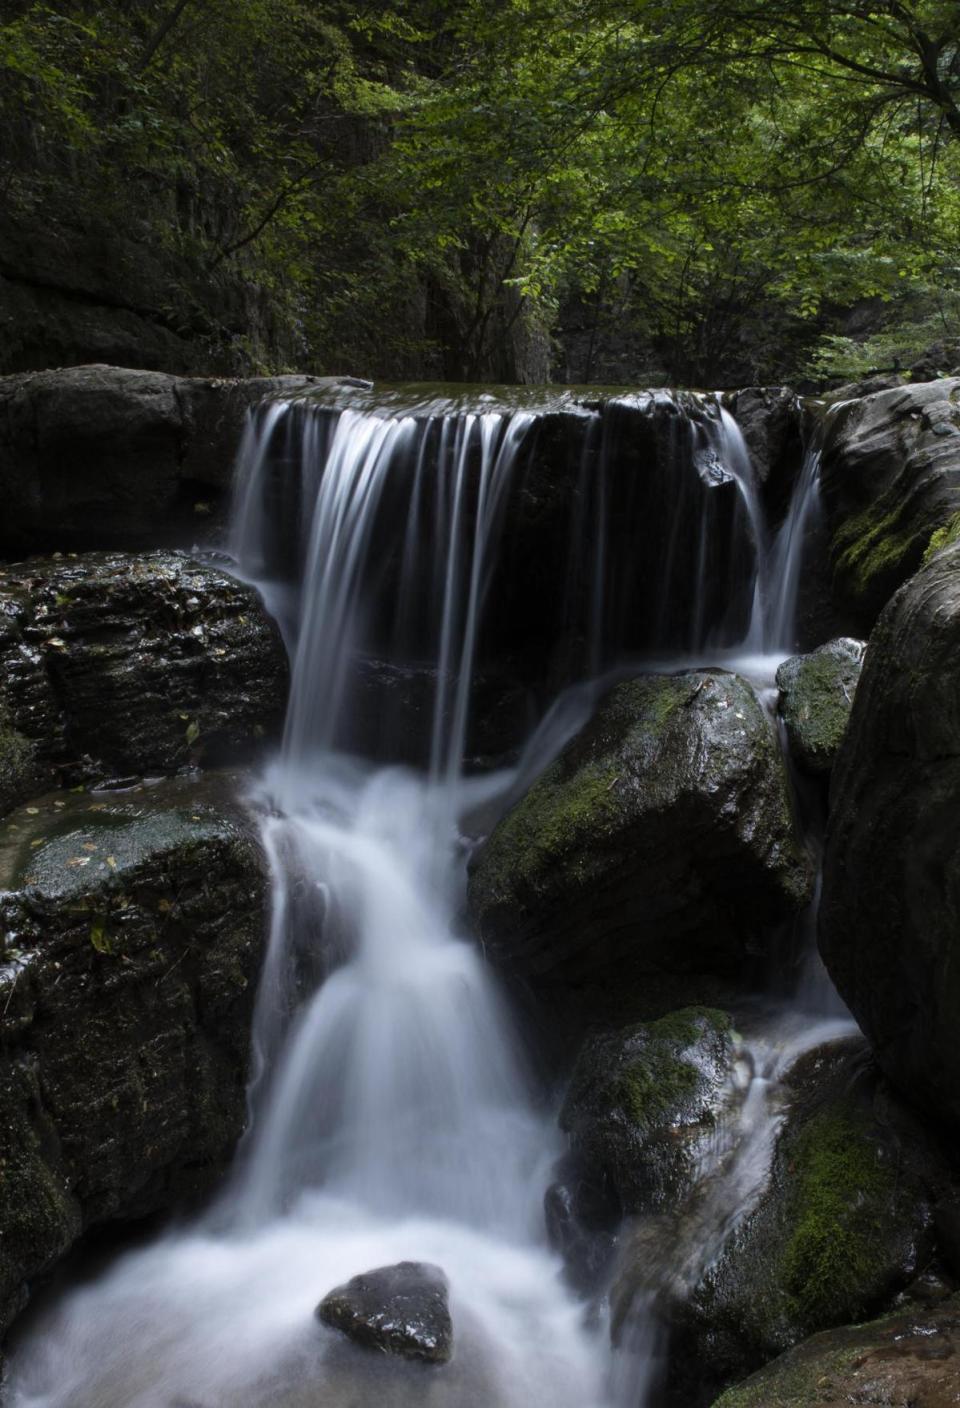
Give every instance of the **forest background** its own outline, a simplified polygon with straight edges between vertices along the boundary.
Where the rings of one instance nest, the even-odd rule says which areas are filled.
[[[98,358],[174,370],[230,374],[285,369],[385,377],[708,385],[785,381],[809,390],[883,369],[933,377],[960,365],[960,5],[942,0],[823,3],[819,0],[563,0],[394,0],[370,5],[308,0],[124,0],[46,4],[2,0],[0,37],[0,372]]]

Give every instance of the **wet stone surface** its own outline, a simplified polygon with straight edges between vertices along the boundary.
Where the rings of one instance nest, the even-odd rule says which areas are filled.
[[[401,1262],[395,1265],[362,1273],[329,1293],[317,1307],[317,1316],[324,1324],[341,1331],[360,1346],[407,1359],[415,1359],[437,1364],[448,1362],[452,1354],[453,1334],[447,1295],[447,1280],[441,1269],[428,1263]]]
[[[48,794],[0,822],[0,1244],[0,1328],[5,1327],[25,1302],[31,1283],[58,1260],[86,1228],[99,1222],[145,1216],[194,1198],[209,1188],[225,1167],[243,1125],[250,1018],[266,923],[266,867],[251,823],[235,800],[235,778],[172,781],[122,792]]]

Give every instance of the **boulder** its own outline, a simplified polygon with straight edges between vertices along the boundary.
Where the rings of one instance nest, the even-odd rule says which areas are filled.
[[[774,926],[796,913],[810,896],[811,866],[795,830],[788,783],[774,728],[747,682],[724,672],[698,671],[672,676],[646,676],[618,685],[604,699],[594,717],[492,833],[471,864],[468,897],[474,928],[494,957],[544,995],[558,994],[582,1007],[607,1005],[634,1015],[660,1015],[688,1001],[712,1001],[717,982],[741,976],[749,955],[767,952]]]
[[[869,1039],[889,1079],[940,1123],[960,1128],[960,1049],[956,1037],[960,997],[960,857],[956,832],[960,787],[960,544],[941,552],[891,600],[871,637],[849,727],[834,770],[819,925],[820,950],[833,981]]]
[[[4,1195],[0,1207],[0,1331],[22,1307],[31,1283],[65,1253],[84,1229],[98,1222],[149,1215],[207,1190],[226,1166],[245,1119],[245,1079],[253,999],[266,925],[266,865],[249,823],[233,802],[229,780],[199,784],[180,779],[117,794],[53,793],[10,815],[0,830],[0,1159]]]
[[[706,1142],[714,1138],[716,1125],[745,1083],[737,1065],[740,1044],[728,1014],[714,1010],[689,1007],[652,1022],[589,1037],[578,1057],[560,1115],[560,1127],[569,1137],[573,1152],[592,1172],[594,1182],[602,1180],[612,1189],[623,1214],[669,1210],[692,1190]]]
[[[675,1402],[689,1402],[705,1379],[715,1391],[819,1330],[861,1318],[881,1310],[924,1266],[933,1248],[932,1205],[948,1178],[937,1151],[865,1058],[860,1038],[815,1049],[787,1072],[782,1111],[768,1180],[753,1205],[729,1231],[717,1255],[702,1258],[695,1282],[672,1309],[671,1378]],[[673,1259],[684,1261],[683,1220]]]
[[[142,555],[110,553],[37,560],[0,570],[0,710],[0,800],[8,806],[36,791],[40,779],[69,781],[171,772],[200,762],[219,763],[249,755],[280,728],[285,708],[288,662],[278,631],[264,611],[256,592],[214,567],[169,551]]]
[[[317,1308],[317,1315],[323,1323],[342,1332],[360,1346],[404,1358],[440,1364],[450,1360],[453,1345],[452,1324],[449,1310],[447,1279],[440,1268],[427,1263],[402,1262],[397,1264],[363,1273],[327,1294]]]
[[[776,682],[780,691],[779,711],[784,723],[792,756],[801,768],[810,773],[824,775],[830,773],[847,726],[861,669],[865,643],[851,638],[841,638],[820,647],[814,652],[787,660],[777,669]]]
[[[919,567],[933,535],[960,510],[960,379],[953,378],[893,388],[836,405],[829,413],[821,463],[821,485],[830,527],[834,595],[839,611],[858,634],[867,634],[890,595]]]
[[[817,1408],[842,1404],[859,1404],[866,1408],[950,1408],[956,1404],[960,1371],[960,1295],[953,1295],[934,1305],[908,1304],[876,1322],[824,1331],[781,1356],[740,1385],[725,1392],[715,1403],[713,1408]]]
[[[208,536],[231,483],[234,462],[248,409],[265,397],[293,395],[319,383],[319,378],[304,376],[238,379],[177,377],[168,373],[95,364],[40,372],[28,372],[0,378],[0,480],[6,505],[0,537],[0,557],[40,552],[175,545],[187,546]]]

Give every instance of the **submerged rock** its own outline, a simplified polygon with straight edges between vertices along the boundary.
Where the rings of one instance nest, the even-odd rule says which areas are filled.
[[[277,630],[264,611],[256,592],[218,569],[176,553],[160,552],[142,555],[110,553],[31,561],[0,570],[0,705],[7,717],[6,767],[0,762],[0,801],[15,802],[38,790],[38,782],[172,771],[201,762],[219,764],[248,755],[281,726],[286,696],[288,662]]]
[[[428,1263],[401,1262],[395,1265],[362,1273],[326,1295],[317,1309],[317,1316],[326,1324],[341,1331],[361,1346],[408,1359],[416,1359],[438,1364],[448,1362],[452,1353],[452,1326],[448,1302],[448,1282],[441,1269]]]
[[[778,667],[776,681],[780,691],[779,710],[784,721],[791,753],[799,765],[807,772],[823,775],[831,770],[847,726],[861,669],[865,643],[848,637],[829,642],[810,654],[791,658]]]
[[[53,794],[11,815],[0,829],[0,1172],[0,1330],[22,1306],[31,1282],[62,1256],[85,1228],[104,1220],[137,1217],[165,1209],[210,1187],[231,1156],[245,1117],[245,1079],[253,998],[265,930],[266,866],[249,824],[230,799],[230,784],[177,782],[115,795]]]
[[[822,1405],[859,1404],[869,1408],[950,1408],[957,1403],[960,1378],[960,1294],[933,1305],[911,1304],[880,1320],[821,1332],[772,1362],[742,1384],[725,1392],[713,1408],[818,1408]]]
[[[872,635],[849,727],[834,770],[830,821],[826,840],[819,942],[828,971],[873,1047],[889,1079],[939,1122],[960,1128],[960,1044],[957,1040],[957,1015],[960,1010],[960,850],[957,845],[957,820],[960,803],[960,545],[942,551],[892,599]]]
[[[494,831],[473,862],[469,883],[469,907],[477,931],[494,955],[540,992],[655,1015],[676,1006],[678,990],[703,999],[713,978],[740,975],[748,955],[767,950],[773,926],[797,912],[810,894],[811,866],[794,828],[787,777],[772,725],[747,682],[734,675],[702,670],[674,676],[647,676],[619,685],[606,696],[595,716]]]
[[[833,594],[838,607],[856,631],[866,634],[890,596],[920,565],[933,535],[960,510],[960,379],[954,378],[891,388],[841,404],[831,415],[821,463],[821,485],[832,533]]]
[[[916,1123],[864,1060],[860,1039],[820,1048],[801,1060],[786,1077],[787,1108],[775,1146],[769,1181],[752,1207],[737,1210],[740,1216],[717,1257],[708,1259],[688,1296],[674,1310],[671,1375],[676,1402],[688,1401],[704,1378],[716,1389],[740,1377],[817,1331],[877,1313],[913,1278],[933,1251],[932,1204],[946,1173],[937,1154]]]

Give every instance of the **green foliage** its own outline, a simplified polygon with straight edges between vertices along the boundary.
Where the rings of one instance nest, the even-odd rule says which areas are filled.
[[[957,338],[957,305],[939,297],[960,270],[960,52],[954,4],[927,0],[879,0],[879,4],[726,0],[485,0],[444,7],[432,0],[394,0],[377,7],[308,0],[147,0],[131,5],[21,3],[0,33],[0,194],[13,218],[47,229],[100,229],[155,249],[164,266],[162,319],[242,366],[294,363],[323,370],[489,372],[520,328],[550,325],[570,306],[593,310],[592,346],[606,329],[677,381],[764,378],[806,369],[818,379],[857,374],[869,362],[910,364],[938,342],[948,362]]]

